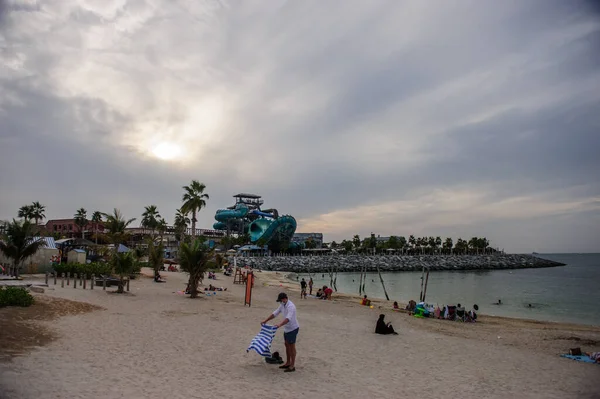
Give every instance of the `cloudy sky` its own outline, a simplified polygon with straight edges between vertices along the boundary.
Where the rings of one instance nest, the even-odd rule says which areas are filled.
[[[590,2],[555,0],[456,1],[270,0],[253,1],[205,0],[0,0],[0,220],[14,217],[19,206],[37,200],[47,205],[47,218],[71,217],[79,207],[110,212],[116,206],[128,217],[139,217],[144,205],[155,204],[170,223],[181,202],[182,186],[195,178],[205,183],[211,200],[199,218],[201,227],[211,227],[215,210],[232,204],[232,194],[250,191],[264,196],[265,205],[297,217],[300,232],[319,231],[334,241],[357,234],[403,235],[488,236],[493,245],[513,252],[600,251],[600,15]]]

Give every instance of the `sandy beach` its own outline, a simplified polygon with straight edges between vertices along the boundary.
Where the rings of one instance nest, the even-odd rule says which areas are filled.
[[[185,287],[186,275],[182,273],[163,273],[168,283],[156,284],[148,277],[132,281],[130,294],[120,295],[102,291],[50,285],[44,294],[35,294],[38,302],[29,309],[0,308],[0,398],[197,398],[210,396],[220,398],[309,397],[384,398],[600,398],[600,365],[586,364],[560,358],[559,354],[578,346],[585,350],[600,350],[600,328],[491,317],[483,317],[475,324],[413,318],[404,313],[391,311],[389,303],[378,301],[373,309],[360,306],[356,297],[340,295],[333,301],[301,300],[296,286],[282,274],[258,272],[251,308],[243,305],[243,286],[232,284],[233,278],[220,275],[214,285],[228,287],[227,291],[193,300],[175,292]],[[297,373],[284,373],[253,352],[246,353],[247,346],[260,328],[260,322],[276,308],[276,295],[285,289],[297,306],[299,323]],[[399,332],[399,336],[378,336],[373,333],[378,313],[383,313]],[[281,332],[274,341],[273,350],[284,352]]]

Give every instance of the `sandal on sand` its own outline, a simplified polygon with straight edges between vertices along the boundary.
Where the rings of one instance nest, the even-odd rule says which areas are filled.
[[[291,366],[289,365],[283,365],[278,367],[281,369],[287,369]]]
[[[289,368],[289,367],[285,369],[284,372],[293,372],[295,371],[295,367],[293,368]]]

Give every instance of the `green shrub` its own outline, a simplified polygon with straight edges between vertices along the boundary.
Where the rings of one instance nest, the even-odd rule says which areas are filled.
[[[97,276],[102,275],[107,275],[111,274],[112,270],[111,265],[107,263],[99,262],[95,262],[87,264],[71,263],[66,263],[54,265],[54,271],[57,272],[59,276],[63,273],[71,273],[71,277],[75,274],[86,274],[89,278],[93,274]]]
[[[209,260],[206,265],[206,270],[215,272],[216,271],[220,271],[221,267],[215,261],[211,260]]]
[[[141,268],[146,266],[146,263],[136,261],[133,266],[132,270],[132,274],[136,274],[141,272]]]
[[[32,305],[34,301],[33,296],[25,289],[21,287],[9,287],[1,288],[0,286],[0,307],[11,306],[16,306],[27,307]]]

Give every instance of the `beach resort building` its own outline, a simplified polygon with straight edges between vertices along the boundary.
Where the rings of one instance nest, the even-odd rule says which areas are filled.
[[[321,233],[295,233],[292,238],[292,242],[294,242],[300,244],[305,244],[306,242],[310,240],[314,242],[316,244],[315,248],[322,248],[323,244],[323,234]]]
[[[152,236],[156,238],[160,237],[160,232],[140,227],[126,228],[126,230],[130,237],[127,245],[132,248],[147,246],[146,238]],[[177,254],[179,246],[179,242],[176,237],[174,226],[168,226],[162,235],[162,242],[164,249],[164,257],[167,259],[177,258]],[[207,244],[212,248],[217,244],[226,236],[226,232],[212,229],[204,229],[196,228],[196,235],[198,237],[202,236],[209,239]],[[191,235],[192,229],[188,228],[186,232],[187,235]]]
[[[34,255],[26,259],[23,263],[22,268],[22,272],[27,273],[43,273],[52,270],[52,258],[58,259],[59,255],[59,251],[56,245],[56,243],[53,237],[34,237],[34,241],[45,240],[45,246]],[[5,264],[10,264],[13,262],[8,259],[0,252],[0,263]]]
[[[54,219],[48,220],[45,226],[46,229],[51,235],[56,233],[68,238],[75,237],[81,237],[81,232],[75,222],[75,219],[72,218],[68,219]],[[102,222],[94,223],[90,221],[83,229],[84,235],[87,238],[91,238],[95,232],[102,233],[104,232],[104,226]]]

